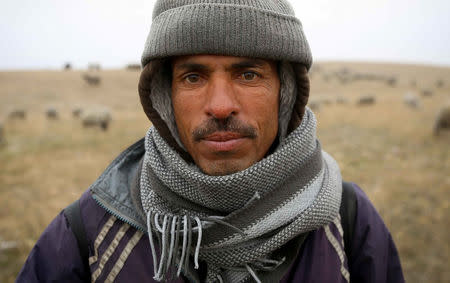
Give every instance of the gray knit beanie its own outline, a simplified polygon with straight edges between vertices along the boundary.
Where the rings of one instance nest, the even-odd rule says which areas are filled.
[[[173,56],[200,54],[212,54],[260,58],[301,63],[309,69],[312,63],[312,56],[300,22],[296,17],[290,4],[284,0],[158,0],[155,4],[151,29],[146,41],[141,61],[143,67],[151,60]]]

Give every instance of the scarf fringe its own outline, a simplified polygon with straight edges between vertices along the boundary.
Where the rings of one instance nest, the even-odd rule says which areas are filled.
[[[194,252],[194,268],[199,269],[199,256],[202,237],[203,225],[199,217],[196,216],[192,217],[186,215],[180,216],[161,215],[157,212],[147,211],[147,226],[149,241],[153,259],[154,275],[153,279],[157,281],[162,281],[166,279],[167,274],[172,274],[172,278],[175,273],[170,273],[173,261],[176,261],[176,257],[181,253],[178,260],[178,267],[176,273],[176,277],[180,276],[182,269],[187,270],[189,266],[189,258],[191,253],[192,245],[193,233],[197,233],[197,240]],[[267,259],[260,259],[253,265],[258,269],[267,271],[272,270],[279,266],[284,260],[279,261]],[[204,223],[208,225],[214,223],[222,224],[235,230],[240,233],[245,234],[242,230],[222,220],[221,216],[210,216]],[[242,268],[238,268],[235,270],[246,270],[254,278],[256,282],[261,282],[255,271],[249,264],[245,264]],[[156,232],[160,248],[158,257],[153,232]],[[214,274],[215,278],[211,281],[216,281],[223,282],[223,277],[219,274]],[[180,237],[182,232],[182,243],[181,252],[179,251]],[[196,226],[192,227],[195,221]]]
[[[182,269],[188,270],[189,260],[192,248],[193,234],[197,235],[196,243],[194,251],[194,268],[198,270],[199,266],[198,261],[202,237],[203,224],[200,218],[196,216],[192,217],[185,215],[181,217],[179,216],[162,215],[152,211],[147,211],[147,226],[149,241],[153,259],[154,275],[153,279],[157,281],[164,281],[172,266],[172,262],[175,262],[178,255],[178,268],[175,275],[179,277]],[[159,257],[157,253],[154,236],[154,231],[159,241]],[[180,238],[182,232],[182,239],[181,256],[179,250]],[[195,227],[192,226],[195,222]]]

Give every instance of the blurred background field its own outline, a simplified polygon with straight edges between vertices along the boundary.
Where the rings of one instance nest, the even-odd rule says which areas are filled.
[[[439,109],[450,101],[450,68],[429,66],[339,62],[320,62],[315,64],[311,74],[311,103],[319,121],[318,136],[323,146],[340,164],[344,179],[359,184],[372,200],[391,231],[400,253],[407,282],[450,282],[449,249],[450,133],[433,136],[433,127]],[[101,80],[98,85],[90,85],[82,79],[83,71],[0,71],[0,121],[4,129],[4,141],[0,145],[0,282],[13,282],[36,240],[52,219],[66,206],[80,196],[118,154],[129,145],[143,136],[150,125],[140,105],[137,90],[139,70],[102,70],[94,72]],[[108,129],[84,128],[80,119],[72,115],[75,108],[83,109],[96,108],[108,108],[112,118]],[[416,108],[404,104],[405,93],[413,95],[418,101]],[[374,97],[375,102],[369,105],[357,105],[362,95]],[[26,111],[26,119],[14,118],[8,115],[18,109]],[[49,119],[45,113],[51,108],[58,112],[58,119]]]

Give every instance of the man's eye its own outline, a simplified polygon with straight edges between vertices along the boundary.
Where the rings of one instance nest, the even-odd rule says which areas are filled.
[[[250,81],[255,79],[257,75],[253,72],[246,72],[242,74],[242,78],[246,81]]]
[[[191,74],[187,76],[186,75],[185,80],[189,83],[196,83],[198,82],[200,78],[199,75],[195,74]]]

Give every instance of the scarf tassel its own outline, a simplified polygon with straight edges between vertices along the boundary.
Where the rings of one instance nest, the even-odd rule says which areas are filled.
[[[163,216],[155,212],[147,211],[147,226],[149,241],[151,249],[153,261],[154,275],[153,279],[157,281],[163,281],[166,275],[169,271],[176,257],[179,256],[178,263],[178,267],[176,275],[179,276],[183,267],[187,271],[189,264],[189,260],[191,252],[194,231],[197,235],[197,240],[194,252],[194,268],[198,270],[199,266],[198,260],[202,236],[202,223],[199,217],[196,216],[192,218],[186,215],[181,217],[165,215]],[[154,236],[155,236],[159,239],[160,254],[158,258]],[[192,227],[195,221],[197,227]],[[181,241],[181,256],[179,251]]]

